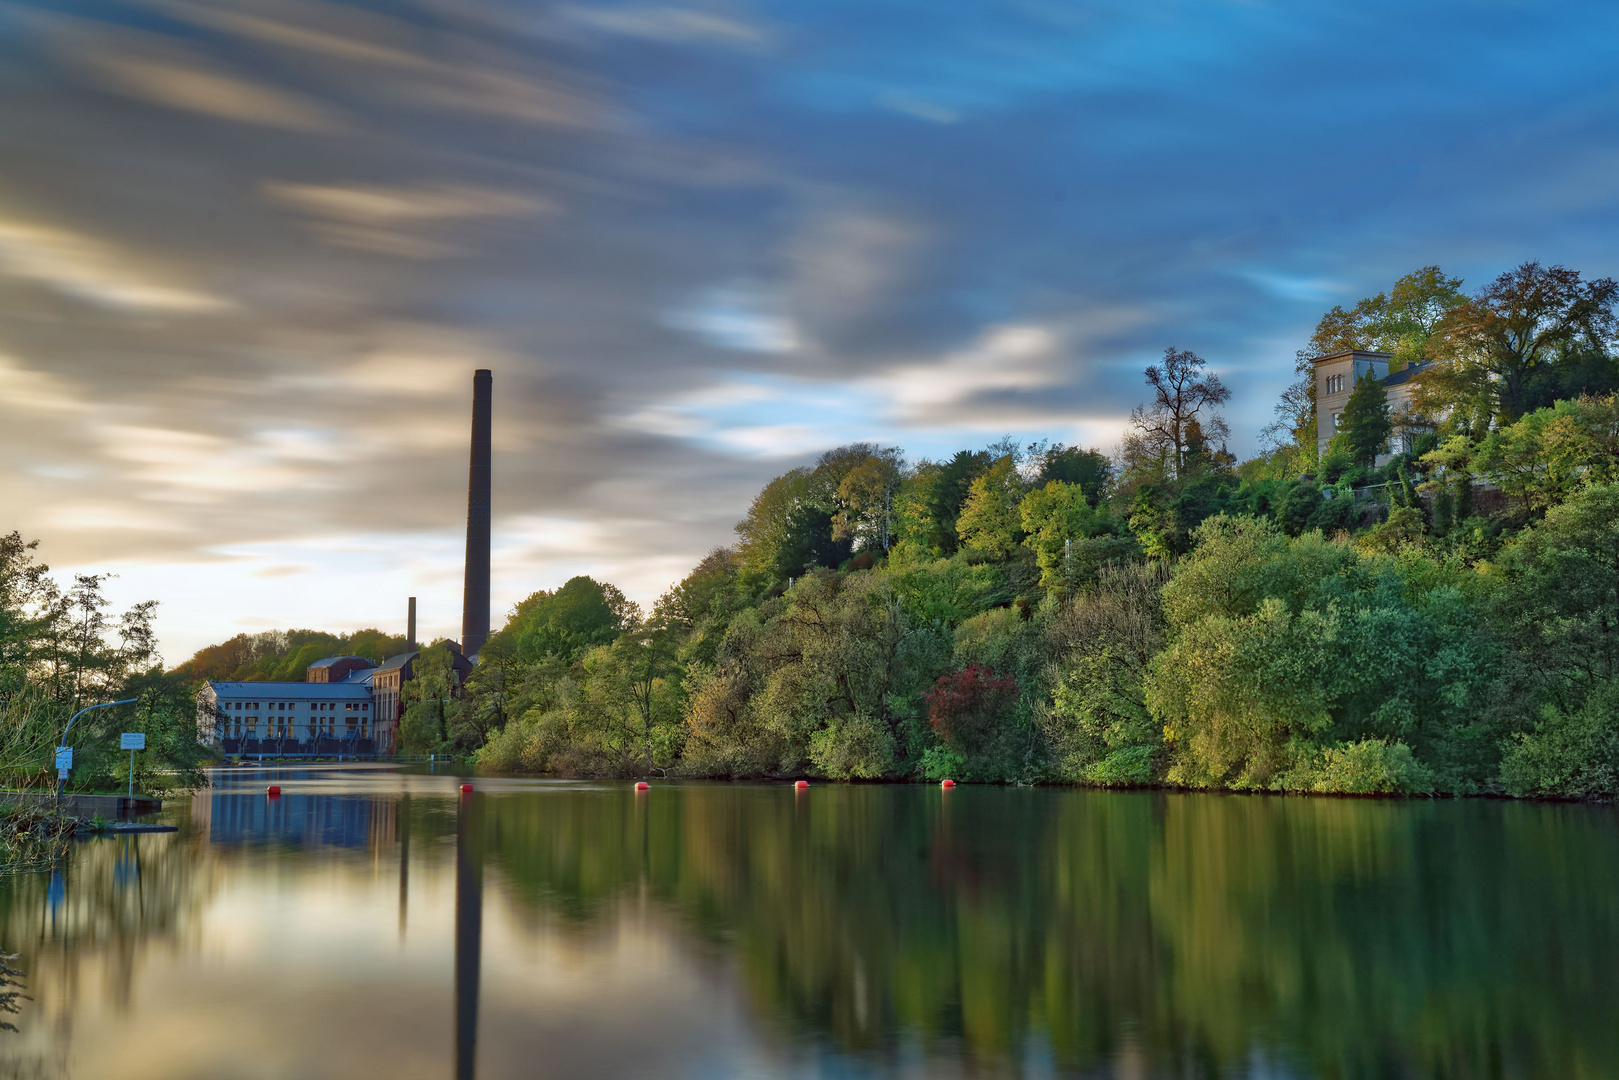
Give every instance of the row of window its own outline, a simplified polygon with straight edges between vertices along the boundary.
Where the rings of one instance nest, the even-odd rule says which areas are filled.
[[[223,708],[234,711],[249,710],[256,710],[261,707],[259,702],[225,702]],[[309,704],[309,709],[321,711],[339,709],[339,702],[319,702]],[[349,702],[342,705],[346,711],[369,711],[369,702]],[[275,710],[286,710],[298,708],[298,703],[293,702],[270,703],[269,708]]]
[[[1345,389],[1345,383],[1346,375],[1342,373],[1330,375],[1325,378],[1325,392],[1330,394],[1341,392]]]
[[[258,738],[258,718],[254,716],[233,718],[225,723],[225,737],[242,738]],[[268,717],[266,725],[266,738],[295,737],[296,724],[288,723],[287,717]],[[335,717],[318,718],[314,733],[336,737]],[[368,737],[369,725],[360,723],[358,732],[361,738]],[[350,718],[345,736],[353,736],[355,727],[354,720]]]

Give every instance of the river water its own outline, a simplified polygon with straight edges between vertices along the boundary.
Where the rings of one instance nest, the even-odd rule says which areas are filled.
[[[984,788],[664,784],[638,795],[626,785],[483,778],[463,797],[456,777],[373,767],[222,771],[211,790],[164,808],[178,832],[80,842],[54,873],[0,880],[0,943],[28,975],[16,1033],[0,1033],[0,1076],[111,1078],[522,1077],[1619,1077],[1619,816],[1612,807],[1479,801],[1384,801]]]

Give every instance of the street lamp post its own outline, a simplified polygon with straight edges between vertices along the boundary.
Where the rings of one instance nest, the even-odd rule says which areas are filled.
[[[97,709],[105,708],[123,704],[133,703],[139,699],[125,699],[123,700],[93,705],[80,710],[71,717],[65,729],[58,751],[67,749],[68,735],[74,722],[85,713]],[[60,812],[60,804],[65,777],[65,770],[59,770],[56,788],[56,795],[57,811]]]

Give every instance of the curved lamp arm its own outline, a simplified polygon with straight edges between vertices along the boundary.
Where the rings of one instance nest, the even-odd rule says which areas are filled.
[[[74,722],[86,712],[98,709],[136,702],[139,699],[125,699],[118,701],[110,702],[89,706],[75,713],[66,726],[60,745],[66,746],[68,734]]]

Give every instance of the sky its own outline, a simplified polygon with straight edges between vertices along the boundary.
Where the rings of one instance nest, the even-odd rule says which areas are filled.
[[[108,591],[121,606],[154,597],[167,661],[238,633],[290,627],[402,630],[407,596],[419,596],[422,637],[459,636],[471,372],[491,368],[495,387],[493,611],[586,572],[649,604],[731,531],[763,482],[856,439],[903,447],[913,461],[1014,436],[1112,448],[1144,391],[1140,370],[1169,347],[1196,350],[1231,387],[1232,450],[1248,456],[1322,311],[1386,289],[1398,275],[1435,262],[1473,288],[1527,258],[1619,277],[1619,92],[1611,64],[1619,9],[1603,4],[1163,2],[827,0],[621,2],[198,0],[0,2],[0,532],[18,529],[57,572],[115,572]]]

